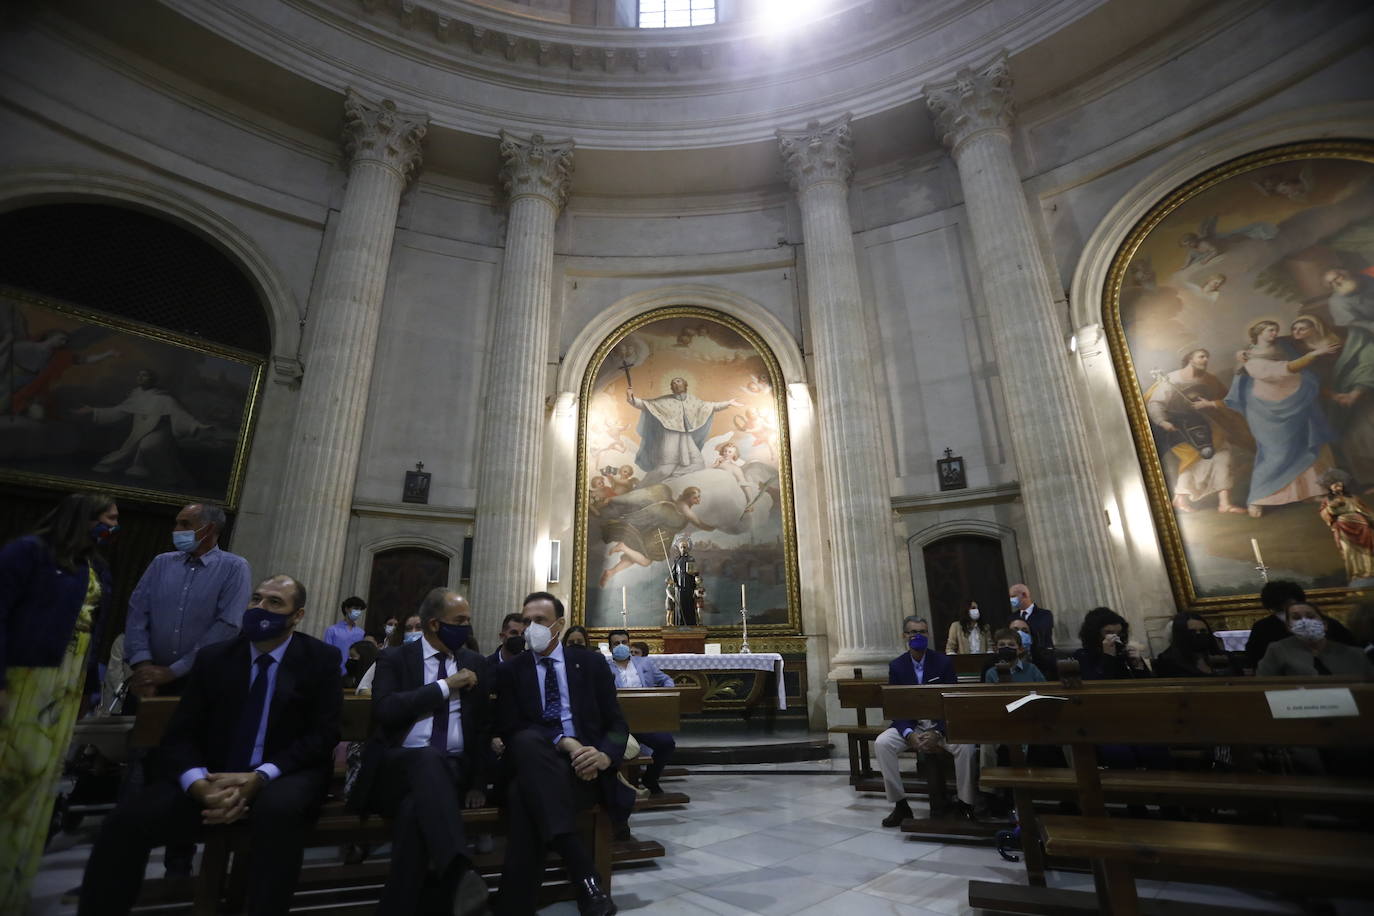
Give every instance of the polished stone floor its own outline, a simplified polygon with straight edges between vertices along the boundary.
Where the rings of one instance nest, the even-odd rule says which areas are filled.
[[[669,855],[644,866],[615,873],[613,894],[623,911],[668,916],[755,914],[896,914],[962,916],[978,912],[968,908],[966,889],[969,878],[1024,883],[1021,866],[1003,861],[992,848],[919,842],[878,824],[889,808],[880,796],[859,796],[846,783],[842,761],[820,761],[809,764],[762,765],[744,768],[695,767],[690,777],[664,786],[691,794],[690,807],[635,815],[630,825],[637,836],[662,841]],[[77,884],[90,846],[82,842],[46,856],[36,886],[31,916],[67,916],[76,907],[60,903],[61,892]],[[1300,913],[1297,905],[1266,895],[1198,885],[1141,881],[1141,895],[1166,899],[1215,902],[1263,913]],[[1052,873],[1053,885],[1089,889],[1092,881],[1088,875]],[[577,907],[567,902],[546,908],[542,913],[572,916]],[[1369,912],[1338,905],[1336,913]]]

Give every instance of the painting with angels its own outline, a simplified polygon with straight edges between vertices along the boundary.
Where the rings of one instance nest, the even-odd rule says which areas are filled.
[[[665,582],[677,539],[689,536],[705,589],[700,623],[725,633],[740,628],[741,584],[746,588],[749,627],[774,632],[797,632],[795,541],[784,390],[778,364],[766,345],[747,325],[712,309],[678,306],[641,315],[617,329],[600,347],[583,380],[579,442],[576,614],[588,627],[654,628],[665,624]]]
[[[1241,606],[1253,603],[1263,577],[1293,579],[1310,588],[1348,589],[1374,585],[1374,520],[1367,501],[1374,488],[1374,146],[1343,142],[1285,146],[1244,157],[1200,175],[1165,198],[1136,226],[1118,252],[1109,277],[1104,316],[1179,604],[1195,608]]]

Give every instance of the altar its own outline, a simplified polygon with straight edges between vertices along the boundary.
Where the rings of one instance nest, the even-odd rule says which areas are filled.
[[[649,656],[655,665],[679,683],[687,682],[702,687],[705,700],[736,700],[741,708],[753,707],[760,702],[768,678],[762,675],[772,674],[776,692],[776,710],[787,710],[783,655],[776,653],[752,653],[748,654],[666,654]],[[717,674],[733,672],[748,673],[760,675],[752,678],[747,690],[741,688],[736,696],[728,695],[733,686],[727,681],[723,686],[718,679],[714,684],[707,681],[706,672]],[[741,680],[740,688],[745,687]]]

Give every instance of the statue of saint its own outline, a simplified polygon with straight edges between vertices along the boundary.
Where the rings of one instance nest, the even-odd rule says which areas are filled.
[[[690,538],[684,534],[677,537],[674,543],[677,553],[670,566],[669,587],[670,625],[687,626],[697,626],[699,622],[699,612],[705,592],[695,559],[691,553],[692,544]]]

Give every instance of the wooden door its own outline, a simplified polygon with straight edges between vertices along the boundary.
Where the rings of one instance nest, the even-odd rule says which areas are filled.
[[[386,619],[392,615],[403,623],[406,617],[415,613],[425,595],[433,588],[447,586],[449,579],[449,558],[437,552],[419,547],[401,547],[374,554],[367,598],[368,606],[365,627],[368,633],[380,633]]]
[[[986,622],[992,631],[1006,625],[1010,617],[1007,581],[1000,540],[973,535],[957,535],[938,540],[924,547],[923,551],[933,643],[942,651],[950,624],[959,618],[970,600],[977,601],[981,612],[981,621]]]

